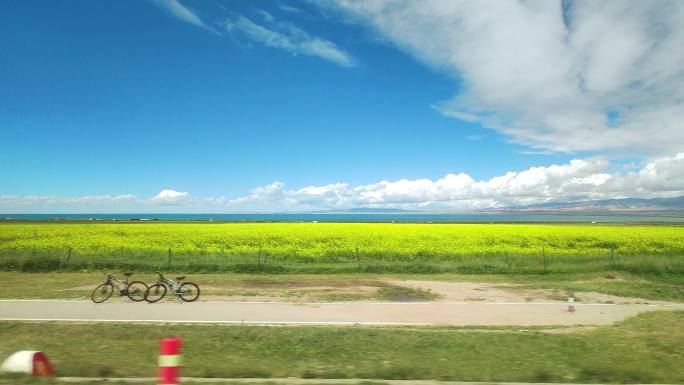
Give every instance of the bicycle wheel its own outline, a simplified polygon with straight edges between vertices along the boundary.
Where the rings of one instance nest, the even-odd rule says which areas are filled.
[[[179,292],[179,296],[183,301],[188,302],[192,302],[198,299],[199,295],[200,295],[200,291],[199,287],[195,284],[190,282],[186,282],[180,285]]]
[[[114,290],[113,284],[108,283],[103,283],[94,289],[91,295],[91,300],[95,303],[101,303],[105,301],[110,298]]]
[[[147,302],[152,303],[156,302],[162,299],[166,295],[167,289],[165,285],[158,283],[153,285],[149,286],[145,293],[144,298]]]
[[[132,281],[127,287],[126,291],[128,296],[132,301],[139,302],[144,300],[148,288],[146,284],[142,282],[138,281]]]

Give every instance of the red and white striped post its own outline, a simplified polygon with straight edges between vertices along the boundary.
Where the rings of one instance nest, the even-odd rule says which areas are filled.
[[[180,338],[166,338],[161,340],[160,345],[160,353],[158,365],[159,367],[159,375],[158,384],[163,385],[174,385],[179,384],[179,378],[181,362],[181,348],[182,342]]]

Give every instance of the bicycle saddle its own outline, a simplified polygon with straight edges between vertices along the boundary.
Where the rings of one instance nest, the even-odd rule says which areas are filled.
[[[129,276],[133,274],[132,272],[126,272],[122,274],[125,276]]]
[[[184,276],[179,276],[181,277],[176,277],[177,280],[182,280],[186,277]]]

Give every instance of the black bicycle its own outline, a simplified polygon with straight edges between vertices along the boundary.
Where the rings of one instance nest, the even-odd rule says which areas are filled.
[[[145,294],[148,287],[144,282],[138,281],[133,281],[129,282],[130,277],[133,273],[127,272],[123,274],[126,276],[126,281],[122,281],[109,274],[105,274],[106,278],[105,282],[94,289],[91,295],[91,300],[96,303],[102,303],[111,297],[115,288],[118,290],[120,296],[126,296],[132,300],[132,301],[139,302],[145,299]],[[122,288],[119,284],[123,284]]]
[[[148,302],[152,303],[157,302],[163,298],[167,293],[169,291],[178,298],[186,302],[192,302],[198,299],[200,294],[200,289],[195,283],[189,282],[183,282],[185,276],[176,277],[176,281],[165,277],[159,272],[156,273],[160,276],[156,284],[150,285],[145,294],[144,299]]]

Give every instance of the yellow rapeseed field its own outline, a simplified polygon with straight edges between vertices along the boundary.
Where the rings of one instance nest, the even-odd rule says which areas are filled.
[[[456,256],[509,254],[514,255],[536,255],[543,251],[550,255],[604,255],[612,249],[620,255],[684,255],[684,228],[680,227],[496,224],[383,224],[361,223],[224,223],[220,224],[136,223],[107,224],[55,223],[1,223],[0,228],[0,254],[37,253],[61,250],[72,248],[75,253],[94,256],[139,255],[164,253],[171,249],[174,254],[185,255],[219,254],[222,248],[226,254],[256,253],[260,249],[269,254],[319,260],[329,258],[354,256],[358,252],[364,255],[395,259],[448,259]]]

